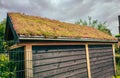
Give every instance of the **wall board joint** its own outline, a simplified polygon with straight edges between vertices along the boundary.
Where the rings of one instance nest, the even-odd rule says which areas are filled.
[[[25,78],[29,78],[27,77],[32,78],[33,78],[33,70],[32,57],[32,45],[30,44],[26,44],[24,51],[25,49],[24,53],[25,52],[24,56],[25,62]]]
[[[115,74],[116,76],[116,65],[115,54],[115,44],[112,44],[113,56],[114,66]]]
[[[91,78],[91,73],[90,64],[89,51],[88,44],[85,44],[86,51],[86,55],[87,65],[88,74],[88,78]]]

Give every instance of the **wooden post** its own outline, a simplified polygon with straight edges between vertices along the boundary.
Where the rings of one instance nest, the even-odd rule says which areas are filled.
[[[114,65],[115,75],[116,73],[116,65],[115,54],[115,44],[112,44],[113,53],[113,57]]]
[[[86,54],[87,66],[88,74],[88,78],[91,78],[91,75],[90,64],[89,51],[88,44],[85,44],[86,50]]]
[[[25,51],[24,55],[25,63],[25,78],[33,78],[33,70],[32,57],[32,45],[30,44],[26,44],[25,49],[24,53]]]

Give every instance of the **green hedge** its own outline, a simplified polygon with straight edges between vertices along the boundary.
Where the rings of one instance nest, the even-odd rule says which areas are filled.
[[[14,66],[14,62],[8,60],[10,59],[4,54],[0,54],[0,78],[16,78],[15,71],[16,73],[16,67]]]

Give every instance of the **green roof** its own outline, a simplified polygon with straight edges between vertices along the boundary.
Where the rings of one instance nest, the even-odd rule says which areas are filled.
[[[30,37],[34,37],[41,38],[41,37],[46,38],[54,38],[52,39],[63,38],[75,39],[86,38],[92,39],[107,40],[116,40],[115,38],[96,29],[92,27],[88,26],[82,26],[74,24],[62,22],[55,20],[41,17],[28,15],[23,14],[19,13],[8,13],[8,17],[9,17],[13,27],[13,31],[14,29],[16,33],[19,37],[26,37],[26,38]]]

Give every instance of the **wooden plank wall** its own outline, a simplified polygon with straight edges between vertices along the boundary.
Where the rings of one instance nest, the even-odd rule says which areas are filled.
[[[24,53],[25,58],[25,74],[26,78],[28,77],[41,78],[110,78],[115,74],[114,69],[115,71],[115,59],[113,58],[114,54],[114,44],[97,44],[97,45],[86,43],[88,44],[72,45],[41,45],[33,46],[32,44],[30,45],[25,45],[25,53]],[[26,62],[26,60],[30,60],[31,61],[30,63]],[[32,71],[26,70],[26,69],[30,69]],[[27,56],[31,55],[30,56],[30,57]],[[31,53],[28,53],[29,52]]]
[[[90,60],[91,70],[91,74],[92,78],[111,78],[114,74],[114,67],[113,54],[112,45],[89,45]]]
[[[34,78],[88,78],[87,71],[86,59],[85,50],[85,46],[83,45],[75,46],[75,45],[73,46],[33,46],[33,66]]]

